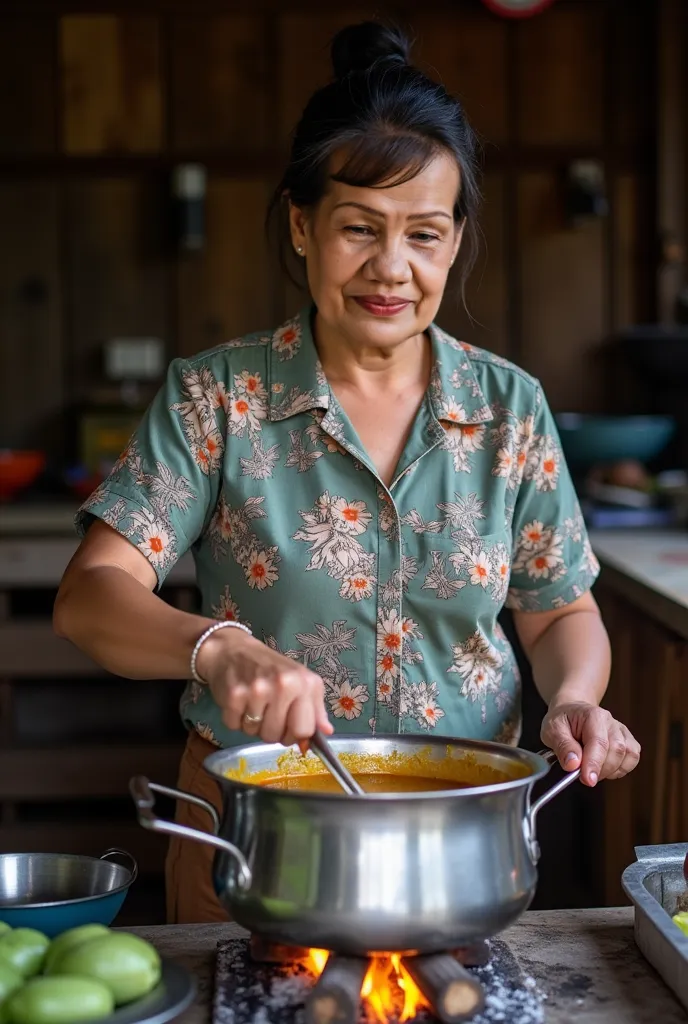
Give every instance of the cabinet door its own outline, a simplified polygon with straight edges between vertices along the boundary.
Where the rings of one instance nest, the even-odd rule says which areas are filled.
[[[83,180],[76,178],[67,184],[67,248],[71,319],[69,362],[71,396],[78,401],[90,400],[95,388],[103,383],[102,348],[104,342],[114,337],[152,337],[167,340],[166,267],[162,256],[164,188],[157,178],[132,177]]]
[[[268,328],[276,321],[273,294],[275,285],[268,272],[268,258],[265,237],[262,229],[269,192],[267,184],[259,179],[248,181],[213,176],[209,179],[207,195],[207,237],[204,252],[180,261],[178,269],[178,313],[179,337],[178,354],[187,356],[245,333]]]
[[[61,435],[60,427],[63,404],[62,298],[60,284],[60,249],[58,233],[60,210],[59,188],[55,183],[34,181],[21,183],[7,182],[0,184],[0,325],[0,447],[39,448],[56,455],[60,453]]]
[[[225,149],[234,149],[244,152],[269,146],[269,131],[271,71],[264,39],[264,19],[246,15],[212,17],[191,15],[175,18],[172,27],[171,90],[172,146],[176,152],[200,154]]]
[[[621,887],[622,870],[635,860],[634,848],[638,845],[661,844],[683,841],[688,833],[688,773],[683,749],[688,727],[688,700],[685,695],[685,682],[688,669],[688,648],[685,642],[625,599],[601,585],[598,589],[597,596],[610,637],[613,660],[612,675],[604,706],[630,729],[642,747],[640,763],[629,777],[600,786],[604,810],[604,867],[599,870],[598,882],[606,905],[618,905],[628,901]]]
[[[49,154],[55,150],[57,110],[54,97],[57,72],[54,23],[51,17],[28,17],[3,14],[0,35],[0,155],[19,156]],[[26,63],[30,54],[30,70]]]
[[[63,118],[62,133],[65,152],[72,154],[124,153],[156,152],[161,148],[163,131],[158,20],[148,16],[70,15],[62,18],[60,24],[60,50]]]

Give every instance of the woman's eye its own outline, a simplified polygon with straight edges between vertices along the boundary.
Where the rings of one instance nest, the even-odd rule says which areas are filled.
[[[363,225],[348,225],[345,230],[356,235],[361,236],[367,235],[372,233],[370,227]]]
[[[438,236],[428,232],[417,232],[411,237],[416,241],[425,244],[433,243],[439,241],[439,237]]]

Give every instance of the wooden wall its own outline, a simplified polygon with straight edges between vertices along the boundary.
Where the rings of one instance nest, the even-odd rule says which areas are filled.
[[[324,4],[294,0],[257,0],[253,3],[165,0],[60,3],[56,0],[4,0],[0,30],[0,445],[47,444],[60,451],[60,410],[89,396],[99,381],[99,347],[109,336],[152,335],[164,338],[169,355],[192,352],[238,333],[270,325],[294,307],[295,296],[282,282],[263,243],[264,204],[279,174],[288,135],[309,92],[328,76],[327,43],[337,27],[375,12],[366,4],[323,15]],[[501,21],[475,0],[430,1],[385,9],[415,30],[418,59],[460,95],[485,142],[484,250],[468,293],[472,321],[466,317],[455,294],[448,295],[440,321],[468,340],[511,357],[542,378],[554,408],[597,409],[610,403],[597,347],[614,328],[653,316],[654,300],[653,228],[654,218],[653,60],[654,4],[648,0],[630,6],[617,0],[558,0],[546,13],[526,21]],[[204,163],[209,172],[207,246],[201,255],[179,258],[167,244],[166,203],[169,173],[176,162],[188,160]],[[566,223],[561,178],[570,159],[601,159],[607,175],[610,216],[575,227]]]

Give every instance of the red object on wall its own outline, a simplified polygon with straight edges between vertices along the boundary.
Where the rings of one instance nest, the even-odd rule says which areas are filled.
[[[515,18],[524,18],[537,14],[541,12],[552,4],[555,0],[483,0],[483,3],[493,12],[504,17]]]

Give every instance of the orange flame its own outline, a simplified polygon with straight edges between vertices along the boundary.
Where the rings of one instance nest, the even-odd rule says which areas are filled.
[[[387,1024],[391,1021],[397,1021],[401,1024],[414,1019],[419,1008],[428,1004],[425,998],[403,966],[399,954],[373,956],[363,982],[361,995],[372,1011],[379,1024]],[[316,977],[322,973],[329,957],[329,952],[312,948],[308,953],[307,966]]]
[[[329,951],[318,949],[310,949],[308,952],[308,957],[307,964],[313,974],[317,977],[322,973],[329,958]]]

